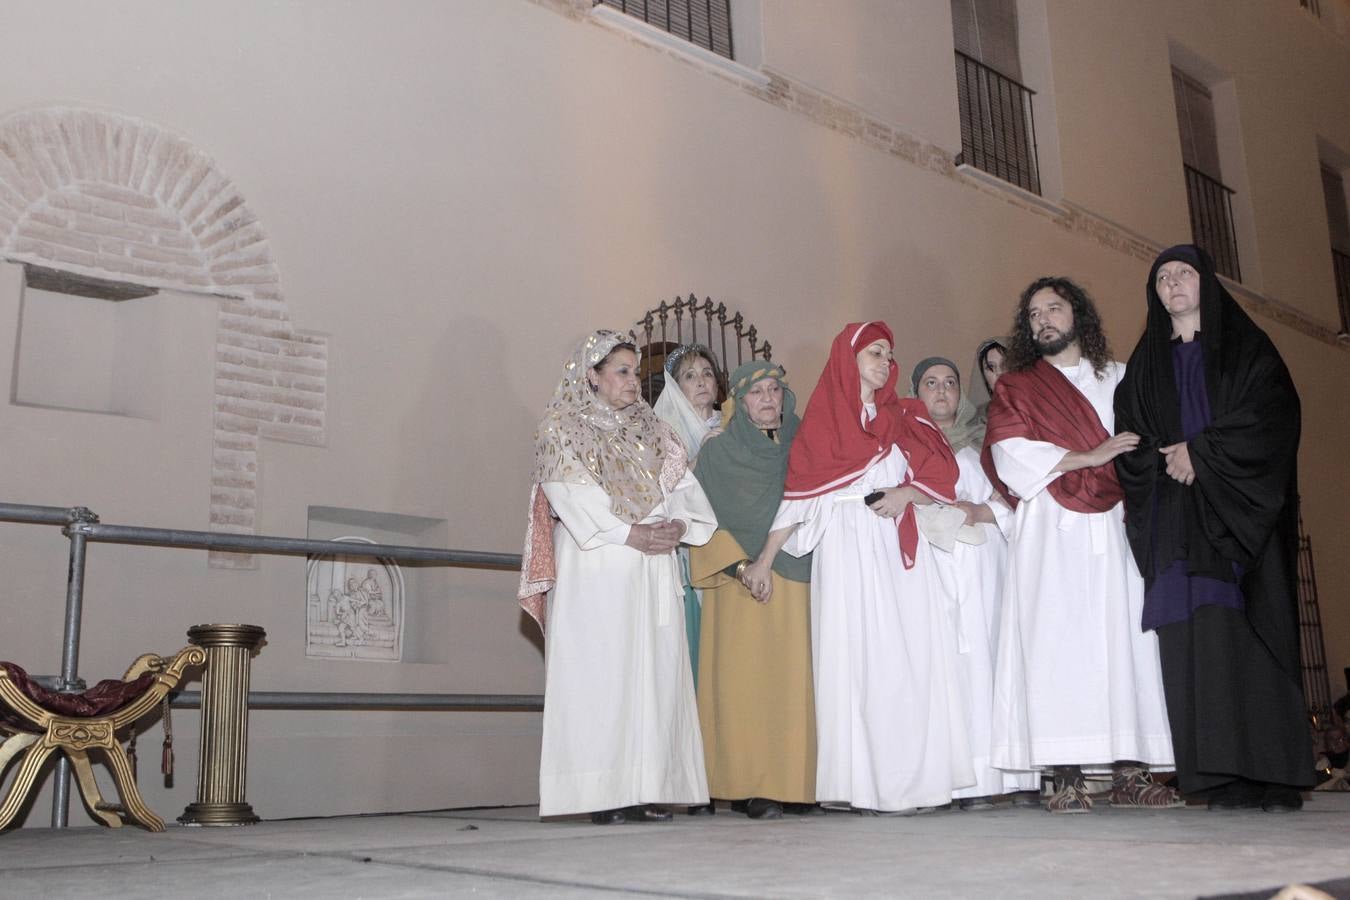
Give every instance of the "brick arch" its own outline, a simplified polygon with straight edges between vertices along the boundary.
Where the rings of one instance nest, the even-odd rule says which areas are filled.
[[[0,116],[0,257],[145,286],[213,295],[218,304],[210,528],[246,534],[256,529],[258,444],[262,436],[320,446],[325,440],[327,346],[324,338],[297,333],[291,322],[278,271],[265,231],[237,187],[211,158],[190,142],[151,123],[127,116],[76,108],[52,107]],[[213,566],[252,567],[252,557],[212,553]]]

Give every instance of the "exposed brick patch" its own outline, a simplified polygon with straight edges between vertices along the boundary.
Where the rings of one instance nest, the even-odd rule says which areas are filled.
[[[315,445],[325,443],[327,344],[325,338],[298,334],[291,323],[267,236],[237,189],[209,157],[184,140],[142,120],[89,110],[58,107],[12,114],[0,120],[0,252],[5,258],[160,288],[211,294],[218,298],[210,529],[223,532],[254,533],[256,520],[258,437]],[[249,554],[210,553],[211,566],[253,569],[257,561]]]

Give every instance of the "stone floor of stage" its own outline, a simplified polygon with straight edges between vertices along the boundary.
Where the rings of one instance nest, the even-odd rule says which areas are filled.
[[[539,823],[535,808],[495,808],[323,819],[269,821],[249,827],[171,828],[163,835],[132,828],[26,829],[0,834],[0,896],[9,897],[132,896],[386,898],[461,896],[564,898],[637,895],[661,897],[1045,897],[1191,897],[1277,888],[1292,882],[1317,882],[1350,878],[1350,793],[1314,794],[1302,813],[1279,815],[1250,812],[1209,813],[1201,807],[1161,812],[1100,808],[1087,815],[1052,816],[1038,810],[948,811],[907,818],[867,818],[842,814],[755,822],[723,809],[710,819],[678,815],[672,824],[596,827],[582,820]]]

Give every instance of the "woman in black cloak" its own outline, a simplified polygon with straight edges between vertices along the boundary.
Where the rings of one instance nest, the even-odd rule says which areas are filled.
[[[1148,275],[1148,322],[1115,395],[1116,429],[1140,434],[1139,448],[1115,459],[1125,496],[1128,538],[1147,587],[1142,627],[1157,631],[1180,789],[1185,793],[1207,792],[1211,809],[1263,808],[1270,812],[1298,810],[1313,779],[1311,745],[1302,692],[1296,587],[1297,515],[1296,459],[1300,432],[1300,402],[1291,378],[1271,340],[1236,303],[1218,279],[1206,252],[1183,244],[1160,253]]]

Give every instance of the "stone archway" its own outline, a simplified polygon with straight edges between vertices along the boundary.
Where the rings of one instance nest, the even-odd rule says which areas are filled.
[[[0,257],[99,278],[211,295],[219,302],[214,371],[214,420],[210,529],[247,534],[256,530],[258,440],[263,437],[314,445],[325,442],[327,347],[325,338],[299,334],[292,325],[267,236],[238,189],[211,158],[184,139],[136,118],[80,108],[52,107],[13,113],[0,118]],[[212,566],[253,567],[250,555],[212,553]]]

